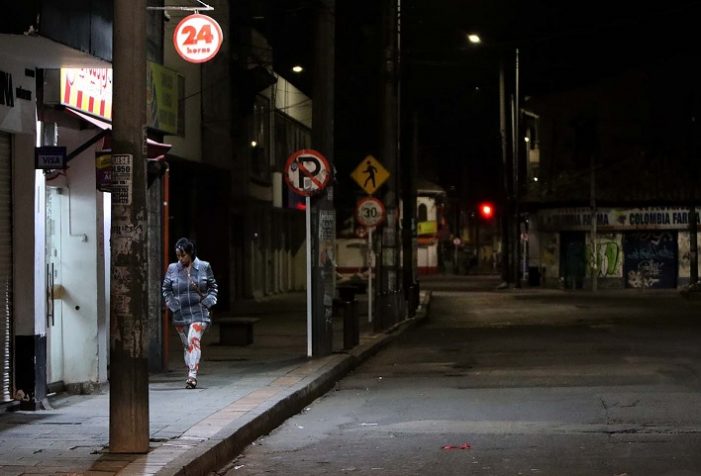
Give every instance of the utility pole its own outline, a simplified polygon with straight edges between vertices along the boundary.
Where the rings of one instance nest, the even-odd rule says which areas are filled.
[[[502,197],[502,206],[500,212],[502,244],[502,256],[501,265],[502,281],[501,287],[508,286],[508,283],[512,282],[511,275],[512,268],[510,264],[511,256],[510,248],[511,238],[511,211],[512,207],[511,180],[511,164],[508,159],[508,155],[506,125],[506,101],[505,82],[504,61],[500,59],[499,70],[499,106],[500,138],[502,161],[503,192]]]
[[[336,233],[336,217],[333,200],[333,186],[329,185],[317,196],[312,198],[311,233],[308,237],[311,241],[312,281],[312,355],[318,357],[328,355],[332,352],[333,335],[332,324],[335,289],[335,271],[334,260]],[[325,156],[333,169],[334,145],[334,110],[335,98],[334,94],[335,46],[335,0],[318,0],[316,16],[315,46],[315,63],[313,77],[314,84],[312,141],[313,147]]]
[[[398,202],[397,196],[399,176],[397,143],[398,135],[397,99],[397,0],[382,0],[383,26],[383,68],[382,137],[382,162],[391,175],[385,187],[384,202],[387,216],[381,234],[381,257],[378,287],[378,310],[375,321],[376,328],[383,329],[392,325],[398,318],[399,269]]]
[[[697,285],[699,281],[698,266],[698,222],[696,213],[695,194],[692,190],[692,200],[689,209],[689,228],[690,250],[690,274],[689,285]]]
[[[419,286],[416,273],[417,263],[416,248],[417,250],[416,197],[416,170],[418,154],[418,114],[414,112],[412,118],[412,131],[411,150],[406,152],[406,146],[403,150],[402,168],[404,173],[402,178],[403,214],[402,244],[403,252],[403,282],[405,298],[408,305],[409,317],[413,317],[419,302]],[[405,140],[405,146],[409,141]]]
[[[409,63],[406,57],[408,34],[407,9],[402,9],[401,0],[398,0],[398,30],[397,34],[399,66],[399,131],[400,147],[399,151],[402,173],[401,179],[403,203],[402,252],[403,261],[402,265],[404,297],[408,307],[408,316],[413,317],[419,301],[419,285],[416,274],[417,264],[416,250],[417,246],[416,201],[416,179],[418,156],[418,115],[409,104],[410,78]]]
[[[146,234],[147,222],[146,187],[146,0],[115,0],[113,34],[113,78],[114,82],[112,148],[113,174],[111,239],[110,382],[109,448],[112,453],[146,453],[149,449],[148,351],[147,342],[147,249]],[[122,184],[117,186],[117,177]]]
[[[514,68],[514,94],[512,97],[512,157],[513,163],[512,174],[513,214],[513,222],[512,226],[513,240],[512,247],[513,271],[514,287],[521,288],[520,263],[520,220],[519,197],[520,193],[519,174],[520,126],[519,82],[519,51],[517,47],[515,51]]]
[[[598,290],[598,260],[597,237],[597,220],[596,197],[596,185],[595,181],[596,177],[595,162],[595,156],[594,152],[590,152],[590,191],[591,225],[591,236],[592,252],[590,269],[591,277],[591,285],[594,292]]]
[[[696,212],[696,200],[697,196],[696,191],[698,177],[697,152],[697,137],[698,127],[696,115],[696,97],[692,94],[692,110],[689,129],[690,129],[689,142],[690,154],[688,155],[690,164],[689,184],[690,190],[689,221],[690,259],[690,272],[689,285],[693,286],[697,285],[699,281],[698,264],[698,222]]]

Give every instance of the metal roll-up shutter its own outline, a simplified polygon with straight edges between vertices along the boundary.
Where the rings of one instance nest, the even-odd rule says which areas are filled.
[[[12,178],[11,155],[11,136],[6,133],[0,132],[0,365],[0,402],[5,402],[11,400],[11,394],[12,362],[10,350],[12,333],[12,278],[13,274],[12,257]]]

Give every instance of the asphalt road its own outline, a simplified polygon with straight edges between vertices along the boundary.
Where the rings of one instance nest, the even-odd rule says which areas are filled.
[[[701,345],[701,297],[689,301],[673,291],[603,291],[595,294],[585,291],[493,290],[496,280],[479,277],[422,280],[422,288],[434,289],[429,321],[413,329],[337,384],[336,388],[270,434],[258,440],[217,474],[232,476],[271,475],[552,475],[661,476],[701,475]]]

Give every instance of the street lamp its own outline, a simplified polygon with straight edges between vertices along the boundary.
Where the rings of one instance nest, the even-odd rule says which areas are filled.
[[[481,39],[479,35],[474,33],[471,33],[467,35],[468,41],[473,44],[479,44],[481,43]]]
[[[502,160],[504,171],[504,203],[502,216],[502,237],[503,263],[502,276],[504,280],[503,286],[507,284],[512,276],[515,287],[520,287],[519,265],[520,259],[520,245],[519,178],[519,112],[520,108],[519,101],[519,48],[513,49],[514,57],[514,63],[513,92],[510,103],[511,115],[510,121],[511,133],[510,141],[511,149],[511,161],[508,160],[507,139],[506,95],[504,62],[500,58],[499,75],[499,114]],[[481,37],[475,33],[470,33],[466,36],[470,43],[476,45],[481,44]]]

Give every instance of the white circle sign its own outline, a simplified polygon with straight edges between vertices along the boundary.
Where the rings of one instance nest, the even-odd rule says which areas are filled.
[[[222,45],[223,37],[222,29],[214,19],[208,16],[200,14],[192,14],[182,19],[175,28],[173,36],[173,43],[178,54],[185,60],[192,63],[203,63],[212,59],[217,53]]]
[[[375,227],[381,224],[385,218],[385,208],[383,202],[374,197],[366,197],[359,200],[356,207],[356,218],[361,225],[368,227]]]
[[[284,170],[284,177],[286,182],[292,191],[303,196],[312,196],[322,191],[331,179],[331,168],[327,159],[318,151],[311,149],[302,149],[294,153],[289,156]]]

